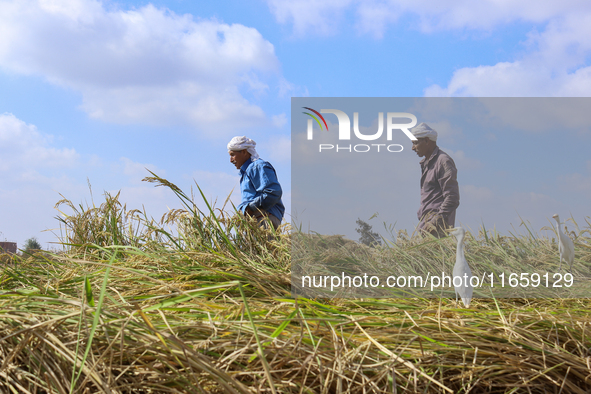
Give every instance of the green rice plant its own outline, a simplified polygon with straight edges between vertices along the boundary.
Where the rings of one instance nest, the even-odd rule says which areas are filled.
[[[46,283],[44,288],[26,292],[19,282],[0,293],[0,388],[1,392],[150,392],[163,393],[221,392],[252,393],[264,391],[283,393],[373,392],[377,393],[406,392],[446,393],[455,392],[545,392],[587,392],[591,386],[585,379],[591,372],[587,360],[591,327],[591,300],[475,300],[473,309],[459,309],[447,299],[347,299],[319,300],[287,297],[273,288],[270,276],[260,288],[255,280],[231,281],[214,267],[190,278],[177,274],[177,266],[188,262],[182,255],[167,263],[148,263],[162,258],[134,248],[119,254],[120,247],[103,250],[108,260],[98,259],[99,253],[88,254],[92,259],[83,260],[65,255],[54,256],[55,273],[69,273],[69,280],[31,264],[25,264],[24,273],[35,283]],[[86,285],[103,293],[102,307],[91,307]],[[147,263],[138,268],[134,255]]]
[[[64,198],[56,203],[55,207],[60,214],[56,218],[62,227],[62,245],[78,248],[83,248],[87,245],[107,246],[112,245],[125,245],[138,246],[142,221],[138,216],[141,212],[137,210],[127,211],[126,206],[119,202],[120,191],[115,195],[105,192],[105,202],[99,206],[85,207],[81,204],[77,207],[70,201]],[[72,213],[68,214],[63,211],[63,205],[71,209]]]
[[[380,278],[380,283],[384,283],[388,277],[413,276],[428,278],[432,275],[451,275],[456,253],[456,240],[452,237],[440,238],[399,235],[395,242],[387,242],[384,246],[372,248],[345,239],[341,236],[327,236],[293,231],[292,236],[292,283],[297,294],[313,297],[341,297],[348,296],[367,297],[395,297],[413,294],[417,297],[438,296],[429,290],[411,289],[371,288],[339,288],[337,292],[332,292],[324,286],[303,289],[304,277],[361,276],[365,274]],[[490,236],[483,225],[476,236],[468,231],[464,243],[466,256],[472,270],[472,275],[489,280],[492,276],[497,284],[502,276],[507,289],[495,288],[497,296],[510,297],[554,297],[556,292],[549,288],[529,288],[509,287],[508,280],[511,274],[530,273],[548,273],[550,282],[555,281],[552,276],[559,268],[558,248],[557,243],[546,237],[541,237],[533,231],[527,223],[521,222],[526,231],[524,235],[513,234],[505,237],[494,230]],[[585,296],[591,288],[591,250],[584,236],[578,236],[575,246],[575,260],[572,273],[575,285],[567,292],[560,288],[562,297],[574,297]],[[486,288],[475,290],[475,297],[490,297],[490,290]],[[441,294],[454,296],[453,288],[449,287]],[[579,230],[579,234],[587,234],[588,229]]]
[[[75,253],[83,255],[87,253],[102,253],[100,247],[111,246],[127,246],[160,253],[182,252],[188,259],[190,255],[200,254],[204,258],[224,265],[233,264],[237,261],[249,265],[258,272],[270,274],[275,268],[287,273],[290,267],[289,248],[289,237],[286,226],[279,232],[263,228],[252,218],[236,213],[235,208],[230,212],[224,209],[227,203],[221,208],[217,208],[207,200],[197,184],[200,194],[208,209],[206,213],[201,211],[190,197],[170,181],[153,174],[144,180],[170,189],[179,199],[184,208],[171,210],[165,214],[159,222],[151,218],[144,212],[135,209],[129,210],[119,200],[119,193],[112,195],[105,193],[105,202],[98,206],[76,206],[65,198],[59,201],[56,206],[60,214],[57,218],[60,223],[62,238],[61,243]],[[66,213],[64,207],[68,207],[70,212]]]
[[[290,276],[312,272],[357,274],[367,269],[395,272],[450,269],[455,255],[455,240],[400,236],[386,246],[370,248],[337,236],[311,235],[288,229],[277,235],[260,230],[257,223],[209,204],[206,212],[198,211],[189,198],[183,208],[168,214],[160,221],[149,219],[145,212],[129,217],[124,204],[111,200],[103,211],[80,207],[67,218],[66,252],[19,257],[15,265],[5,265],[0,272],[0,392],[15,393],[316,393],[585,393],[591,391],[591,300],[546,298],[475,299],[467,310],[446,297],[378,298],[369,295],[359,298],[330,297],[292,297]],[[557,243],[532,233],[508,236],[487,232],[483,225],[480,233],[466,236],[466,255],[475,265],[474,270],[512,270],[526,263],[552,270],[558,263]],[[591,264],[588,229],[581,229],[576,240],[575,276],[584,278]]]

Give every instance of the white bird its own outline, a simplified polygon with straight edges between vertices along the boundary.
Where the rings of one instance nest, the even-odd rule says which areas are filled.
[[[458,296],[461,298],[465,306],[469,308],[473,293],[473,289],[470,283],[471,274],[471,270],[464,255],[464,247],[463,242],[465,235],[465,230],[461,227],[458,227],[447,230],[450,234],[455,236],[457,240],[456,262],[453,269],[453,275],[452,280],[456,277],[461,277],[461,284],[456,287],[456,283],[460,280],[456,279],[454,283],[456,298],[456,303],[458,300]]]
[[[560,260],[559,271],[561,268],[563,258],[570,265],[570,270],[572,273],[572,267],[574,260],[574,244],[571,238],[567,235],[563,233],[560,227],[560,220],[558,214],[554,214],[552,217],[556,220],[557,224],[557,228],[559,245],[559,250]]]

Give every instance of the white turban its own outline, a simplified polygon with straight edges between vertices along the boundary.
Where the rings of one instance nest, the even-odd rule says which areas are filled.
[[[259,159],[259,156],[255,148],[256,146],[256,142],[244,136],[236,136],[228,143],[227,147],[228,151],[240,151],[246,149],[251,156],[251,161],[255,161]]]
[[[433,141],[437,141],[437,132],[430,127],[425,123],[424,122],[410,129],[410,132],[417,138],[422,138],[426,137]]]

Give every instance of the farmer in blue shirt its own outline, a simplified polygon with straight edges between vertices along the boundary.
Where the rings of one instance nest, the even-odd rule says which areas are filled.
[[[226,145],[229,152],[231,163],[235,165],[240,171],[241,178],[240,182],[241,196],[242,201],[237,209],[246,215],[252,216],[258,219],[260,225],[265,225],[267,217],[276,230],[279,226],[284,214],[285,209],[281,200],[282,192],[282,188],[278,181],[275,170],[271,164],[261,159],[255,149],[256,143],[252,140],[243,136],[236,136]]]

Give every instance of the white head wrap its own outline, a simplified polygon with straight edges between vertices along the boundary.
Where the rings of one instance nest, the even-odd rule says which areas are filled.
[[[228,143],[227,147],[228,151],[240,151],[246,149],[251,156],[251,161],[255,161],[259,159],[259,156],[255,148],[256,146],[256,142],[244,136],[236,136]]]
[[[437,132],[430,127],[425,123],[424,122],[410,129],[410,132],[417,138],[422,138],[426,137],[433,141],[437,141]]]

